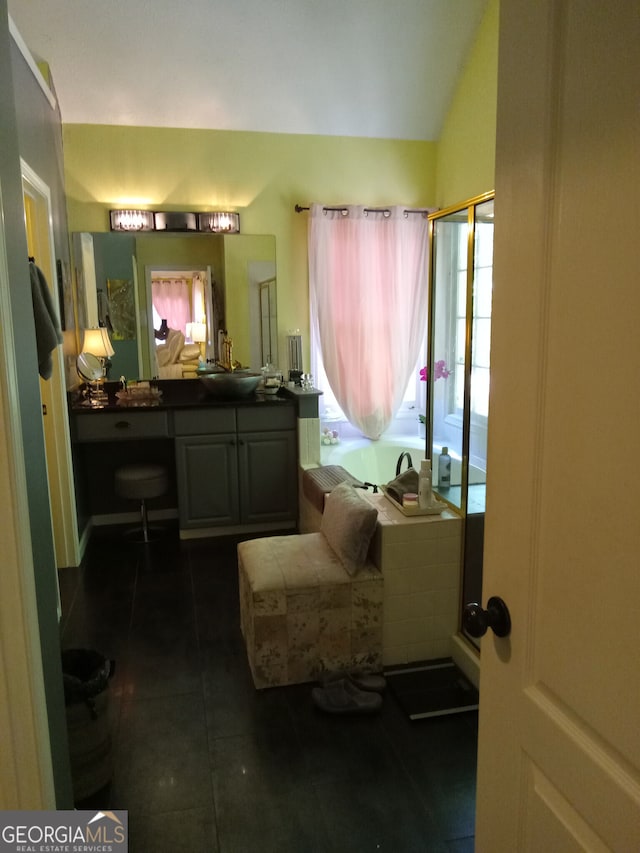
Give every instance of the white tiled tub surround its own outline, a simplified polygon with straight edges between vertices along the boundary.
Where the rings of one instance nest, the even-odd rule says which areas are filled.
[[[299,509],[298,528],[300,533],[314,532],[320,530],[321,514],[306,498],[303,489],[303,475],[305,470],[319,467],[320,453],[320,418],[298,418],[298,505]]]
[[[371,559],[384,575],[383,644],[383,662],[385,666],[450,656],[452,652],[452,641],[458,631],[461,561],[462,519],[451,510],[444,510],[440,515],[411,517],[405,516],[382,495],[363,491],[362,495],[378,509],[378,522],[370,553]],[[318,466],[320,459],[320,420],[316,418],[302,418],[298,420],[300,485],[299,492],[299,532],[312,532],[320,529],[321,515],[304,496],[301,483],[304,470]]]
[[[458,632],[462,519],[451,510],[445,510],[439,515],[406,517],[381,494],[361,492],[378,510],[378,522],[370,554],[372,560],[384,574],[383,661],[385,666],[450,656],[452,636]]]
[[[317,418],[298,418],[298,456],[299,466],[303,468],[308,467],[317,467],[320,463],[320,420]]]

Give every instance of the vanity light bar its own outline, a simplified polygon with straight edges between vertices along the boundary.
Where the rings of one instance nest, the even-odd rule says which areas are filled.
[[[122,210],[110,210],[110,227],[112,231],[138,232],[139,231],[153,231],[155,226],[153,211],[122,209]]]
[[[183,232],[187,231],[194,232],[197,230],[197,219],[195,213],[183,212],[155,212],[155,231],[178,231]]]
[[[218,211],[205,213],[187,212],[169,212],[121,209],[110,211],[110,227],[112,231],[136,232],[145,231],[171,231],[233,234],[240,233],[240,220],[239,213]]]
[[[202,232],[225,233],[240,233],[240,220],[238,212],[212,212],[198,214],[198,230]]]

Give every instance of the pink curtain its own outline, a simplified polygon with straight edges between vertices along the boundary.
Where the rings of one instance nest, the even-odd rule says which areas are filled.
[[[318,344],[331,389],[350,422],[371,439],[378,439],[390,423],[399,407],[412,370],[415,366],[427,321],[428,299],[428,221],[418,213],[406,213],[403,207],[390,208],[388,215],[355,207],[344,208],[348,215],[313,204],[310,209],[309,228],[309,277],[312,331]]]
[[[169,328],[178,330],[186,335],[186,323],[191,320],[190,290],[186,279],[158,279],[152,281],[152,302],[154,307],[161,319],[166,319]]]

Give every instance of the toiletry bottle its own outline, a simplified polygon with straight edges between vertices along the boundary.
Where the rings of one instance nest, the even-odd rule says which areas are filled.
[[[448,488],[451,484],[451,458],[448,452],[448,447],[444,446],[438,460],[438,486],[441,487]]]
[[[431,463],[429,459],[424,459],[421,463],[418,485],[418,504],[420,509],[427,509],[432,505],[432,500]]]

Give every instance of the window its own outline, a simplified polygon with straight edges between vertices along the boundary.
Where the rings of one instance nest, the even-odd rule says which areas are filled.
[[[368,209],[361,206],[349,206],[338,209],[311,204],[309,254],[311,323],[335,397],[350,422],[365,436],[375,439],[388,430],[398,410],[415,404],[419,397],[418,357],[425,334],[427,315],[428,271],[428,228],[424,211],[413,211],[397,206],[386,209]],[[325,402],[337,418],[341,414],[329,397]],[[314,368],[318,381],[323,382],[324,372],[319,364]]]
[[[490,364],[491,304],[492,292],[493,223],[477,222],[475,232],[475,261],[474,266],[471,375],[471,421],[481,423],[488,418]],[[454,286],[449,302],[453,308],[449,328],[450,342],[446,349],[454,353],[454,381],[449,388],[447,414],[456,417],[462,417],[464,388],[464,370],[466,339],[467,254],[468,234],[468,224],[458,223],[451,240],[451,280]]]
[[[426,317],[425,319],[425,333],[419,357],[408,381],[402,401],[391,428],[397,427],[398,431],[411,432],[407,422],[419,422],[419,415],[425,415],[426,405],[426,383],[420,380],[420,371],[427,362],[427,352]],[[347,422],[347,418],[332,392],[325,372],[319,348],[312,339],[311,352],[312,372],[315,386],[321,389],[323,393],[319,400],[320,419],[342,424]]]
[[[493,221],[489,222],[476,222],[475,235],[475,267],[473,300],[474,304],[472,336],[472,360],[471,405],[472,418],[487,419],[489,404],[491,317],[493,269]]]

